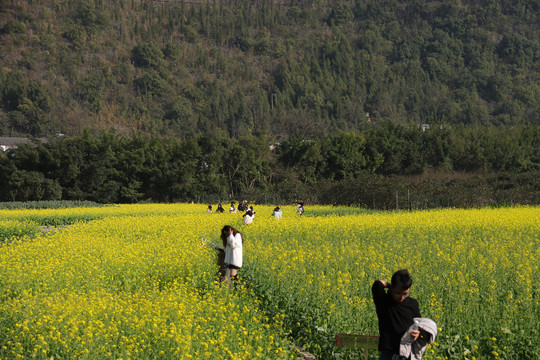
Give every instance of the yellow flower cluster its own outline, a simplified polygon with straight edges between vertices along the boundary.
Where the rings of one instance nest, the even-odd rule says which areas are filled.
[[[72,225],[47,236],[23,239],[0,248],[0,359],[32,358],[137,359],[249,359],[258,358],[285,359],[294,355],[285,343],[281,321],[269,321],[248,289],[240,287],[234,292],[214,281],[216,273],[215,251],[202,246],[201,238],[210,236],[215,243],[224,221],[234,219],[227,214],[221,218],[208,216],[189,205],[151,205],[111,207],[92,209],[76,209],[81,218],[89,214],[100,220]],[[15,213],[18,218],[67,216],[63,210],[31,211],[27,217],[22,210]]]
[[[286,299],[287,313],[304,314],[300,323],[323,336],[329,332],[337,333],[378,334],[377,321],[371,297],[371,285],[377,279],[389,280],[395,270],[408,268],[414,279],[411,295],[419,301],[422,315],[433,319],[443,329],[438,346],[434,348],[435,356],[459,348],[454,343],[455,336],[470,336],[471,340],[466,344],[473,355],[489,356],[494,351],[491,338],[495,335],[504,337],[508,349],[498,348],[499,358],[520,352],[524,340],[540,346],[537,338],[540,297],[538,293],[540,246],[540,209],[535,207],[466,210],[446,209],[427,211],[378,213],[341,216],[308,216],[322,211],[315,207],[308,207],[303,218],[284,216],[280,222],[265,220],[246,228],[246,237],[256,244],[248,250],[246,269],[272,297]],[[300,330],[308,342],[316,338]],[[513,334],[518,332],[527,339],[517,340]],[[298,314],[291,321],[298,322]]]
[[[35,234],[39,231],[37,223],[29,220],[21,220],[23,221],[16,220],[4,219],[0,218],[0,244],[14,240],[22,236],[27,235],[31,235]]]
[[[0,216],[7,221],[31,221],[41,224],[73,224],[47,236],[27,237],[0,247],[0,359],[32,358],[133,359],[281,359],[294,357],[282,334],[290,333],[296,342],[325,359],[332,352],[343,351],[341,358],[354,358],[354,353],[330,347],[335,333],[377,334],[377,321],[370,288],[375,279],[389,279],[393,271],[408,268],[414,279],[411,295],[419,301],[422,315],[437,321],[440,336],[426,353],[425,358],[491,358],[510,359],[515,353],[527,357],[531,348],[539,348],[537,340],[540,297],[538,293],[540,246],[540,209],[535,207],[465,210],[448,209],[429,211],[370,213],[351,208],[307,206],[304,215],[298,215],[294,206],[282,206],[283,216],[280,220],[272,218],[272,206],[255,206],[256,216],[252,224],[244,225],[241,214],[207,214],[205,205],[174,204],[170,205],[129,205],[76,209],[0,211]],[[226,223],[242,231],[244,239],[244,268],[239,272],[248,285],[233,291],[216,283],[216,252],[202,243],[202,237],[220,245],[219,232]]]

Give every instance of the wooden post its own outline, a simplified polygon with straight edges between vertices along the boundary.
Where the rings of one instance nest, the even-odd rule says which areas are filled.
[[[368,360],[368,349],[378,349],[379,336],[365,335],[343,334],[337,334],[336,339],[335,346],[341,347],[358,349],[362,348],[365,349],[365,360]]]

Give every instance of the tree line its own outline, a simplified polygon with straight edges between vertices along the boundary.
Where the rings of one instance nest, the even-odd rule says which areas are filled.
[[[395,191],[401,192],[401,207],[442,206],[457,206],[456,199],[461,198],[464,206],[483,205],[487,202],[532,204],[540,202],[537,178],[540,171],[540,130],[535,126],[509,127],[488,127],[444,126],[427,129],[397,125],[389,121],[358,132],[346,132],[310,139],[295,135],[284,141],[277,141],[274,137],[248,135],[233,139],[223,130],[181,140],[170,137],[155,137],[140,132],[127,136],[111,131],[93,133],[86,131],[76,137],[56,137],[46,143],[22,144],[17,148],[0,154],[0,201],[71,200],[115,203],[196,201],[215,202],[247,196],[254,201],[284,203],[299,198],[314,202],[334,204],[361,204],[368,207],[391,208],[395,206]],[[411,190],[425,197],[405,200],[404,193]]]
[[[124,133],[139,131],[157,136],[168,136],[186,139],[222,129],[231,137],[301,134],[305,139],[343,132],[359,132],[371,122],[390,121],[403,124],[537,125],[540,112],[539,60],[540,0],[519,1],[451,0],[437,1],[421,0],[257,1],[239,0],[188,2],[184,1],[88,0],[19,0],[0,2],[0,47],[0,135],[50,136],[59,133],[76,136],[85,128],[106,130],[113,128]]]

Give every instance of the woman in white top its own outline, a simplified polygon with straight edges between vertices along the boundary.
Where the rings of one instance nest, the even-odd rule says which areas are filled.
[[[280,219],[282,215],[282,210],[278,207],[280,206],[276,207],[273,211],[272,216],[273,216],[277,219],[279,220]]]
[[[233,280],[237,281],[237,271],[242,268],[243,260],[243,239],[241,233],[230,225],[225,225],[221,231],[221,238],[225,252],[224,262],[227,268],[226,277],[228,281]]]
[[[244,224],[246,224],[247,225],[252,223],[254,219],[255,213],[253,210],[253,207],[251,207],[251,208],[247,210],[245,214],[243,215],[244,219]]]

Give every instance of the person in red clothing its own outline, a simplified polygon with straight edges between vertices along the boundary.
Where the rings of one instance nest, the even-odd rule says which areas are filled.
[[[379,342],[380,360],[407,360],[407,358],[399,356],[400,342],[402,337],[408,329],[414,322],[414,317],[421,317],[417,300],[409,297],[410,291],[412,284],[412,278],[407,270],[403,269],[393,273],[390,284],[384,280],[376,280],[372,287],[372,294],[375,305],[379,323],[379,331],[380,335]],[[418,331],[412,331],[411,338],[414,342],[421,333]]]

